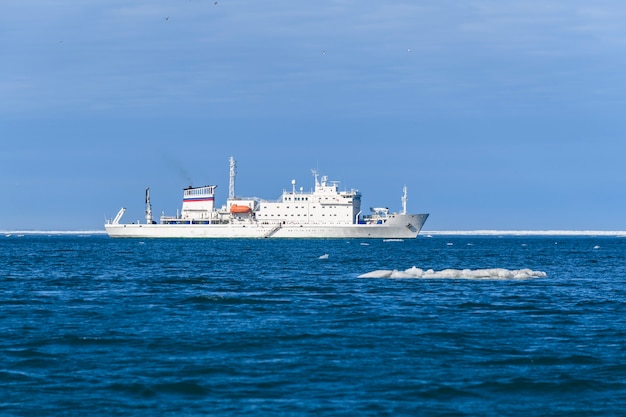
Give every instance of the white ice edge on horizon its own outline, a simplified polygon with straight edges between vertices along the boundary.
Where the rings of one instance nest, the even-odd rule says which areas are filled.
[[[106,231],[102,230],[84,230],[80,231],[78,230],[74,231],[52,230],[5,230],[0,232],[0,234],[9,235],[73,235],[92,235],[96,234],[101,235],[106,235]]]
[[[422,230],[419,235],[420,237],[437,236],[483,236],[541,236],[626,236],[626,231],[611,231],[589,230],[474,230],[462,231],[458,230],[454,231],[428,231]]]
[[[579,230],[492,230],[487,229],[483,230],[448,230],[431,231],[423,230],[419,233],[418,238],[433,236],[613,236],[626,237],[626,231]],[[98,234],[106,234],[105,230],[1,230],[0,234],[48,234],[71,235]]]

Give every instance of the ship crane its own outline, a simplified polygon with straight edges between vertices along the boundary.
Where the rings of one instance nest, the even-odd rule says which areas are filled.
[[[126,207],[122,207],[118,212],[114,219],[108,224],[113,224],[117,225],[126,211]]]

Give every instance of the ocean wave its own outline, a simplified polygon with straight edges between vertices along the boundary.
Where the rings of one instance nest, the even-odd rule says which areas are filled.
[[[403,271],[397,270],[376,270],[357,276],[360,278],[420,278],[433,279],[437,278],[460,279],[500,279],[504,280],[542,278],[548,276],[545,272],[526,269],[511,270],[502,268],[476,269],[446,269],[439,271],[435,271],[432,269],[424,270],[414,266]]]

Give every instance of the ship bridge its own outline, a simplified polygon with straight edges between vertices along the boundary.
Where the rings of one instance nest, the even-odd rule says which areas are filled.
[[[214,211],[214,197],[217,186],[213,185],[206,185],[208,186],[196,187],[189,187],[184,190],[182,209],[182,218],[187,219],[202,219],[209,218],[210,213]]]

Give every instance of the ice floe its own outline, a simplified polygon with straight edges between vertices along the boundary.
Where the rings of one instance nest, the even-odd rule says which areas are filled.
[[[415,278],[438,279],[482,279],[505,280],[519,280],[537,278],[542,278],[548,276],[545,272],[528,269],[511,270],[502,268],[476,269],[446,269],[438,271],[431,269],[424,270],[414,266],[405,270],[376,270],[357,276],[360,278]]]

